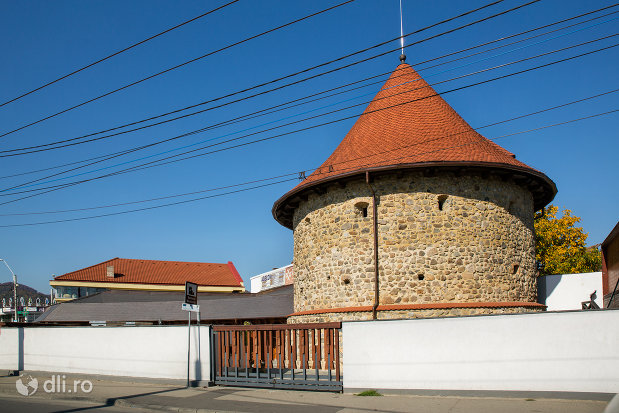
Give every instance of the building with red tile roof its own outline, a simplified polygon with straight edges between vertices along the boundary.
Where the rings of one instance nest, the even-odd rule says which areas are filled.
[[[243,281],[232,262],[223,264],[217,263],[185,262],[115,258],[98,264],[55,277],[49,284],[56,290],[56,301],[66,301],[109,289],[128,290],[165,291],[184,291],[186,281],[197,283],[199,292],[245,292]]]
[[[275,202],[272,212],[278,222],[294,231],[295,313],[289,320],[293,323],[350,319],[387,318],[526,311],[539,308],[536,297],[533,213],[550,202],[556,194],[555,184],[546,175],[516,159],[515,155],[479,134],[409,65],[399,65],[338,146],[319,168]]]

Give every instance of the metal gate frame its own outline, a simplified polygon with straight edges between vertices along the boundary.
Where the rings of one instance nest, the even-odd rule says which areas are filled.
[[[213,325],[211,331],[211,369],[215,384],[224,385],[331,391],[342,392],[342,377],[340,351],[341,321],[332,323],[243,325]]]

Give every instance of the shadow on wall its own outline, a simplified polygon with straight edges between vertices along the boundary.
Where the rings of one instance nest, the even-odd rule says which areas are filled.
[[[201,330],[198,326],[197,330],[197,334],[195,334],[196,340],[197,342],[195,346],[194,346],[197,357],[194,363],[194,380],[191,384],[194,386],[199,386],[200,382],[203,380],[201,366]]]
[[[542,304],[547,305],[546,300],[553,292],[560,283],[564,275],[556,275],[552,277],[544,276],[538,277],[538,302]]]

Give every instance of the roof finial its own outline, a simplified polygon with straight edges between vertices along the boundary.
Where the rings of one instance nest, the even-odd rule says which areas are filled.
[[[401,54],[400,59],[399,57],[401,63],[404,63],[406,59],[406,55],[404,53],[404,41],[403,26],[402,7],[402,0],[400,0],[400,17],[401,41]]]

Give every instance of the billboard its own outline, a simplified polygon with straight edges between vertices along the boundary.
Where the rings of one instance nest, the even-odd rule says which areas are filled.
[[[292,284],[294,280],[294,274],[292,265],[288,265],[288,266],[276,269],[260,275],[260,291],[267,290],[269,289]]]

